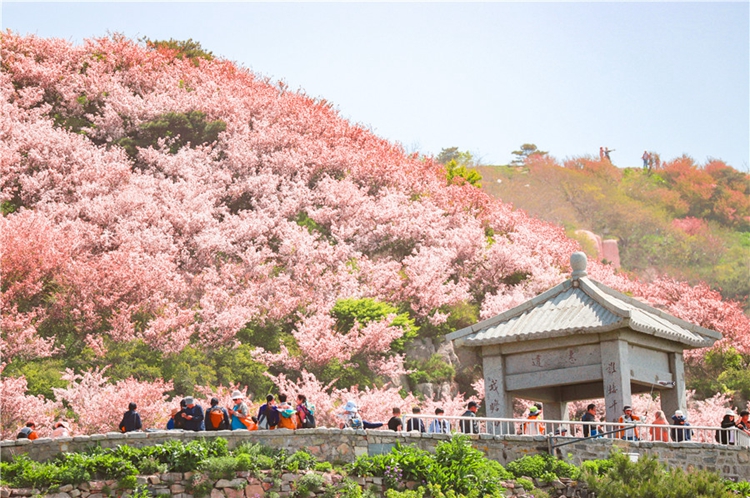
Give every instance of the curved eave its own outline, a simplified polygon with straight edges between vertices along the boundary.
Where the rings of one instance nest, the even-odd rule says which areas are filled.
[[[547,340],[581,334],[587,335],[610,332],[622,328],[626,321],[621,321],[604,326],[588,327],[575,327],[560,329],[530,332],[501,337],[488,337],[482,338],[478,337],[466,338],[457,344],[466,347],[478,347],[529,341]]]

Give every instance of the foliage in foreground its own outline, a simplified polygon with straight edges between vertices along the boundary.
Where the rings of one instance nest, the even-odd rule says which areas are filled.
[[[704,470],[694,470],[687,472],[680,468],[670,468],[659,462],[657,458],[649,455],[642,455],[637,462],[632,462],[625,454],[613,453],[610,458],[612,465],[600,474],[589,467],[584,466],[583,477],[589,488],[599,496],[611,498],[649,497],[656,498],[688,498],[711,497],[720,498],[738,496],[731,491],[745,492],[741,496],[747,496],[748,488],[747,483],[730,483],[725,481],[716,473]]]
[[[277,477],[284,472],[302,472],[306,475],[297,482],[297,497],[316,491],[343,497],[365,497],[373,494],[346,477],[336,486],[327,485],[319,473],[326,472],[383,477],[388,498],[477,498],[481,496],[504,497],[504,483],[511,480],[537,497],[547,496],[545,492],[534,488],[532,478],[548,482],[565,477],[584,481],[597,496],[671,498],[693,497],[722,498],[733,496],[750,496],[750,483],[724,481],[718,474],[704,470],[687,473],[679,469],[669,469],[653,457],[645,456],[633,463],[624,455],[614,452],[609,459],[588,461],[579,468],[547,455],[527,456],[503,466],[472,447],[467,436],[456,435],[449,441],[440,442],[433,454],[410,446],[397,445],[389,454],[361,457],[344,468],[335,468],[328,462],[320,462],[305,450],[292,453],[255,443],[244,443],[230,453],[226,439],[218,438],[212,440],[200,439],[186,443],[176,440],[144,448],[124,446],[108,449],[96,447],[81,453],[65,453],[46,463],[34,462],[24,455],[0,464],[0,485],[16,488],[51,489],[67,484],[75,485],[90,480],[117,480],[116,489],[135,489],[137,476],[156,473],[197,471],[205,477],[194,479],[192,493],[197,497],[207,495],[216,480],[234,478],[236,471],[251,471],[257,476],[263,471]],[[408,480],[418,484],[417,490],[404,489]]]

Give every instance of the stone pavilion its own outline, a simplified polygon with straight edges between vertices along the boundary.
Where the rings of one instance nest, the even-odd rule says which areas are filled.
[[[676,410],[686,408],[683,350],[708,347],[722,337],[720,333],[687,322],[625,295],[587,277],[585,253],[577,252],[571,256],[572,275],[569,279],[528,301],[494,317],[447,335],[457,348],[476,348],[482,357],[487,417],[513,418],[513,399],[517,397],[543,402],[545,420],[568,420],[567,402],[605,398],[607,421],[617,421],[625,405],[630,405],[632,394],[660,392],[661,408],[668,416]]]

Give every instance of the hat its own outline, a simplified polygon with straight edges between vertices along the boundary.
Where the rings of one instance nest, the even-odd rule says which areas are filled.
[[[345,411],[350,412],[356,412],[359,410],[355,401],[349,400],[346,404],[344,408]]]
[[[239,390],[234,390],[236,391],[233,391],[231,396],[233,400],[237,399],[241,399],[245,397],[244,396]]]
[[[194,398],[190,396],[189,396],[185,398],[184,397],[185,404],[188,405],[194,404]]]
[[[735,416],[735,414],[732,409],[727,409],[725,413],[726,416]]]
[[[680,410],[676,410],[673,416],[675,418],[684,418],[684,415],[682,411]]]
[[[632,407],[628,405],[627,405],[623,407],[623,412],[630,410],[632,411]]]
[[[532,415],[538,414],[539,410],[536,406],[531,406],[529,409],[529,413]]]

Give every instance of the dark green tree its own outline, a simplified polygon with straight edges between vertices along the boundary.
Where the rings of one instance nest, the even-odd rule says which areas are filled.
[[[516,156],[510,164],[516,166],[520,166],[525,163],[526,159],[534,155],[539,155],[543,156],[548,154],[548,152],[539,150],[535,144],[525,143],[520,148],[520,150],[516,150],[511,153]]]

